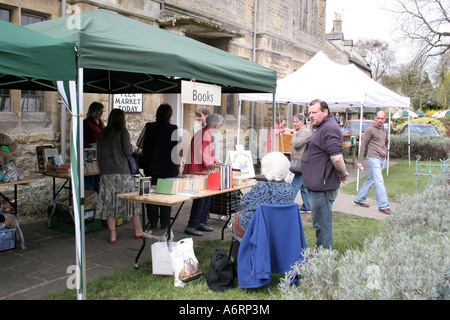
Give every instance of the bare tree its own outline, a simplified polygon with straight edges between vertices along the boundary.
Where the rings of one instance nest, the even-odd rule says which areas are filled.
[[[417,59],[424,61],[431,57],[437,56],[442,57],[445,53],[450,51],[450,0],[397,0],[397,5],[393,12],[398,13],[398,27],[402,32],[404,37],[411,40],[418,49]]]
[[[355,45],[355,49],[359,52],[365,54],[365,59],[371,67],[372,74],[372,78],[377,81],[388,74],[394,61],[395,54],[389,47],[388,43],[383,41],[363,39],[364,40],[358,40]]]

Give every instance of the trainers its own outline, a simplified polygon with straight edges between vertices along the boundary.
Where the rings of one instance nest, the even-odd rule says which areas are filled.
[[[186,227],[184,231],[185,233],[198,236],[202,236],[203,234],[202,232],[197,229],[190,227]]]
[[[300,210],[300,213],[303,214],[311,214],[311,210]]]
[[[354,203],[362,207],[368,208],[370,206],[366,203],[362,203],[355,201],[354,202]]]
[[[206,224],[200,223],[198,226],[198,230],[209,232],[215,231],[214,230],[214,229]]]
[[[379,211],[383,213],[388,215],[392,214],[392,211],[388,208],[386,209],[379,209]]]

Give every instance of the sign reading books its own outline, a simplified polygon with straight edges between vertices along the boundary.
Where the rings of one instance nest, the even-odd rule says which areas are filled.
[[[189,104],[197,104],[218,106],[221,105],[221,87],[213,85],[206,84],[193,81],[181,81],[181,102]]]
[[[114,95],[113,96],[113,108],[117,108],[123,110],[124,112],[128,112],[133,113],[143,112],[143,101],[142,94],[116,94]]]

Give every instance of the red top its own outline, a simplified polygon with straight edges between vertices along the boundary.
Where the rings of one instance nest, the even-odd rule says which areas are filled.
[[[102,120],[100,118],[98,124],[94,119],[90,117],[91,118],[87,118],[83,121],[84,129],[84,148],[88,148],[92,147],[91,144],[96,143],[97,143],[98,136],[100,132],[105,126]]]
[[[210,130],[207,125],[201,129],[203,130],[198,130],[192,139],[190,148],[189,152],[184,169],[185,174],[195,173],[207,171],[209,165],[214,165],[216,161],[218,161],[214,154],[213,141],[213,137]]]
[[[272,152],[272,143],[273,127],[271,127],[267,142],[266,147],[266,154]],[[281,127],[280,125],[276,123],[275,126],[275,135],[277,136],[282,134],[286,129]]]

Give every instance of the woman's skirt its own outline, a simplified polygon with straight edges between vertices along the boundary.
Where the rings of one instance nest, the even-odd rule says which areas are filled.
[[[110,175],[100,175],[99,196],[96,213],[96,218],[105,220],[109,217],[116,218],[130,218],[135,214],[139,213],[137,203],[128,201],[117,197],[117,194],[137,191],[134,177],[129,174],[112,174]]]
[[[243,210],[242,211],[236,212],[234,218],[234,220],[232,224],[232,232],[234,233],[241,238],[243,238],[245,231],[242,227],[239,220],[239,217]]]

